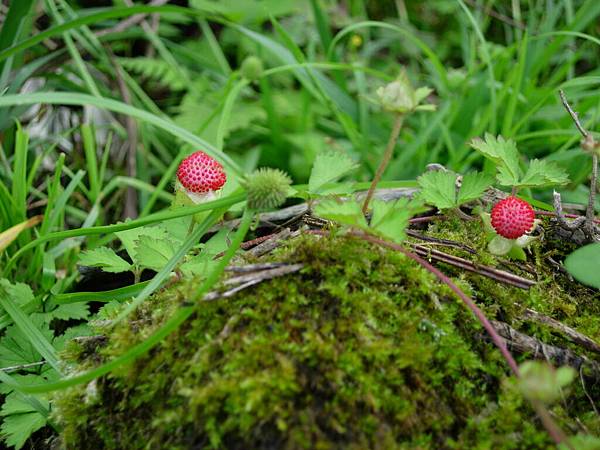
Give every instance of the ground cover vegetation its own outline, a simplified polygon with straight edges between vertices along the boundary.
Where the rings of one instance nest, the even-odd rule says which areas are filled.
[[[0,39],[0,438],[8,448],[127,449],[150,448],[299,448],[600,449],[600,344],[600,232],[598,210],[600,4],[594,0],[508,2],[456,0],[430,2],[349,0],[113,1],[23,0],[2,5]]]

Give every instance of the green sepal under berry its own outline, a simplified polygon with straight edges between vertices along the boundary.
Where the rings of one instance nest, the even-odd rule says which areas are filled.
[[[252,173],[244,183],[247,193],[247,204],[249,208],[257,211],[273,209],[278,207],[283,204],[288,196],[289,188],[291,184],[291,179],[286,173],[280,170],[271,168],[261,168]]]

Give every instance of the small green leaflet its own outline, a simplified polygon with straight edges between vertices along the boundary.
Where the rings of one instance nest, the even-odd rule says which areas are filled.
[[[173,247],[173,243],[166,238],[156,239],[147,235],[141,235],[136,242],[135,248],[135,252],[132,256],[132,258],[137,265],[141,267],[146,267],[157,271],[164,267],[174,254],[175,250]]]
[[[394,202],[385,202],[381,200],[374,200],[372,206],[371,229],[383,237],[398,243],[402,242],[406,237],[406,229],[409,223],[410,218],[414,212],[421,204],[417,202],[409,200],[408,198],[402,198]]]
[[[424,174],[418,178],[418,182],[421,189],[421,198],[428,204],[435,205],[439,210],[456,208],[462,204],[479,198],[483,193],[493,182],[493,178],[483,173],[475,172],[467,174],[463,177],[460,189],[457,188],[457,181],[458,175],[452,172],[438,171],[432,171]]]
[[[461,186],[459,190],[458,197],[456,201],[457,205],[460,205],[480,198],[483,193],[493,184],[493,178],[489,175],[478,172],[472,172],[463,176]]]
[[[119,256],[111,249],[107,247],[100,247],[95,249],[86,251],[81,254],[79,259],[79,263],[84,266],[98,267],[107,272],[116,273],[128,271],[132,268],[129,263]]]
[[[3,440],[9,447],[13,447],[18,450],[22,448],[28,438],[36,431],[46,425],[47,419],[29,404],[22,400],[17,392],[12,392],[7,396],[0,412],[0,416],[2,416],[2,424],[0,428],[0,434]],[[48,401],[41,400],[45,405],[48,409]],[[35,377],[37,382],[40,382],[39,378]]]
[[[495,137],[487,132],[483,140],[479,138],[475,138],[470,142],[471,147],[478,151],[496,164],[501,172],[504,181],[512,181],[507,183],[501,182],[501,184],[510,185],[517,183],[522,173],[519,163],[519,154],[515,142],[511,140],[506,140],[501,136]]]
[[[327,199],[318,203],[314,209],[315,214],[320,217],[326,219],[331,220],[343,225],[347,225],[356,227],[367,230],[368,226],[366,220],[362,212],[361,205],[355,201],[342,201],[334,199]]]
[[[421,196],[426,203],[434,205],[440,209],[445,209],[454,208],[456,203],[456,175],[450,172],[438,171],[430,171],[417,178],[418,183],[421,188]]]
[[[313,194],[320,193],[325,185],[336,181],[351,171],[359,167],[346,153],[330,150],[321,152],[316,156],[309,180],[309,192]]]
[[[34,348],[29,339],[15,324],[7,328],[0,344],[0,367],[8,367],[42,361],[42,357],[38,351]],[[53,333],[49,328],[49,326],[40,315],[32,315],[30,319],[48,342],[51,342],[53,338]]]
[[[422,204],[416,201],[403,198],[393,202],[385,202],[381,200],[374,200],[372,203],[372,212],[371,225],[369,226],[362,212],[361,204],[356,201],[340,201],[332,199],[321,201],[314,209],[315,214],[320,217],[334,221],[342,225],[353,227],[382,236],[384,238],[397,242],[402,242],[406,237],[405,231],[408,225],[409,219]]]
[[[565,266],[567,270],[574,278],[583,283],[600,290],[600,277],[598,274],[598,268],[600,268],[600,243],[595,243],[584,246],[578,249],[569,255],[565,261]]]
[[[565,171],[553,162],[539,160],[535,159],[530,161],[528,169],[524,175],[519,163],[519,154],[515,142],[511,140],[506,140],[501,136],[495,137],[487,132],[483,140],[479,138],[472,139],[470,146],[492,161],[496,164],[498,170],[497,179],[500,184],[505,186],[524,187],[544,187],[555,185],[566,184],[569,180]]]
[[[542,160],[534,159],[530,161],[528,169],[522,180],[518,184],[519,187],[545,187],[555,185],[560,185],[568,183],[569,179],[567,173],[553,162]]]
[[[133,258],[136,253],[137,242],[141,236],[148,236],[158,240],[161,239],[168,239],[168,233],[163,227],[141,227],[122,231],[115,233],[122,243],[129,256]]]

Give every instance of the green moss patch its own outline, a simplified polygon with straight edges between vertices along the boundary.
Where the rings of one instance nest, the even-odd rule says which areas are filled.
[[[89,384],[57,393],[55,416],[65,429],[62,438],[66,448],[87,449],[424,449],[543,449],[552,447],[546,433],[527,404],[505,378],[508,369],[469,312],[448,289],[406,257],[351,238],[323,238],[308,236],[294,240],[267,259],[305,264],[301,272],[261,283],[229,299],[199,304],[193,317],[158,347],[128,367]],[[107,343],[93,352],[69,349],[78,371],[119,355],[159,327],[185,299],[197,282],[188,279],[157,294],[135,313],[133,320],[110,331]],[[517,304],[542,304],[541,290],[552,283],[528,291],[503,287],[478,275],[457,274],[457,281],[483,305],[489,315],[519,325]],[[584,423],[594,432],[593,408],[579,385],[574,385],[568,399],[552,409],[557,419],[569,432],[577,432]],[[595,326],[596,319],[574,317],[581,306],[570,294],[557,289],[550,310],[565,308],[584,328]],[[600,398],[598,388],[588,385],[588,394]],[[566,307],[572,300],[574,312]]]

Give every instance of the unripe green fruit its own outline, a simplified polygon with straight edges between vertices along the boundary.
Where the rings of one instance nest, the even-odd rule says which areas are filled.
[[[291,183],[291,179],[287,174],[280,170],[271,168],[261,168],[249,176],[245,184],[247,192],[247,204],[250,209],[259,210],[273,209],[283,204],[287,197],[289,187]]]
[[[262,75],[263,71],[263,66],[262,62],[258,57],[254,56],[250,56],[245,58],[241,66],[241,73],[243,77],[250,81],[255,81],[259,79]]]

